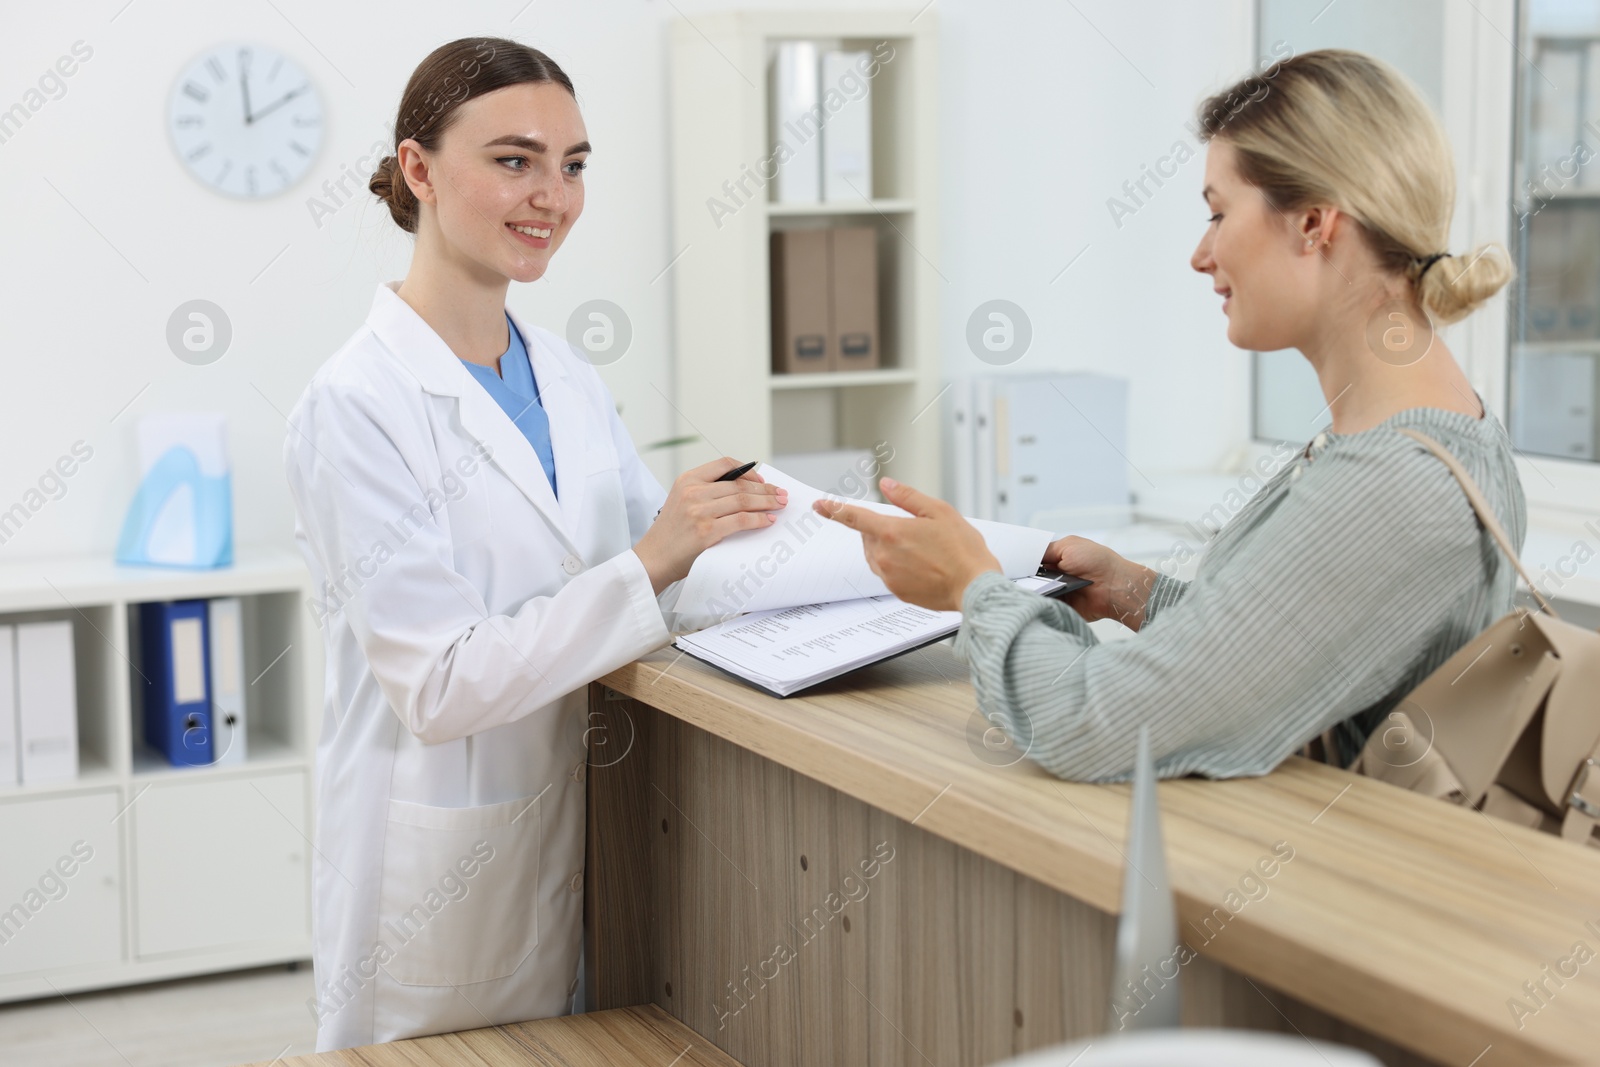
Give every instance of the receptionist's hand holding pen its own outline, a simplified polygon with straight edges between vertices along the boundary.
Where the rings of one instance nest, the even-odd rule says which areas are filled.
[[[912,513],[910,518],[891,517],[836,501],[820,500],[814,506],[816,512],[861,532],[868,564],[898,598],[931,610],[960,610],[963,594],[972,581],[984,572],[1002,570],[980,534],[951,504],[885,477],[879,483],[887,501]],[[1153,570],[1131,562],[1101,544],[1071,535],[1048,545],[1042,562],[1070,574],[1090,579],[1094,584],[1060,598],[1088,621],[1111,617],[1136,630],[1142,624],[1145,606],[1157,575]]]
[[[737,460],[725,456],[685,472],[674,482],[659,515],[633,548],[650,577],[657,596],[670,584],[685,577],[697,555],[733,532],[769,526],[787,502],[787,490],[767,483],[747,464],[744,473],[729,481],[724,478],[741,467]]]

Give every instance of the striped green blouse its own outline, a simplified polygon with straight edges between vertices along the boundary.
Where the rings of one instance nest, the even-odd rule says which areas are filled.
[[[1161,777],[1195,773],[1215,777],[1265,774],[1310,739],[1333,727],[1346,764],[1372,729],[1424,677],[1511,607],[1517,579],[1446,466],[1396,427],[1414,427],[1449,448],[1478,483],[1519,551],[1525,536],[1526,508],[1507,433],[1491,412],[1481,419],[1441,409],[1417,407],[1357,434],[1322,433],[1260,489],[1206,545],[1192,582],[1161,574],[1152,590],[1141,630],[1130,639],[1103,643],[1070,607],[1018,589],[998,573],[986,573],[965,589],[956,651],[969,665],[980,708],[1031,758],[1061,778],[1101,781],[1129,777],[1140,724],[1149,724],[1153,757]]]

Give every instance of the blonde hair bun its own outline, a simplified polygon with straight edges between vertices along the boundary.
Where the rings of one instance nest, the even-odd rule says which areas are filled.
[[[1440,260],[1416,279],[1418,300],[1442,326],[1462,319],[1508,284],[1515,274],[1505,249],[1497,243],[1480,244],[1470,253],[1460,256],[1451,255]]]

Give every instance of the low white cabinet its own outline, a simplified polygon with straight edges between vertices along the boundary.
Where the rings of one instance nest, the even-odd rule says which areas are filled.
[[[190,782],[176,781],[153,785],[133,804],[135,932],[134,953],[142,958],[309,937],[308,877],[309,857],[305,774],[296,772],[266,776]]]
[[[117,823],[120,796],[112,790],[34,800],[0,802],[0,842],[5,842],[4,859],[0,866],[0,975],[13,975],[116,963],[123,957],[122,854]]]

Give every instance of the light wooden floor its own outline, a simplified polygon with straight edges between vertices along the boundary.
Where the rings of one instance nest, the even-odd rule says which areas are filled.
[[[105,991],[0,1005],[0,1061],[19,1067],[226,1067],[315,1051],[315,1024],[304,1003],[313,991],[311,966],[306,961],[294,973],[281,966]]]

